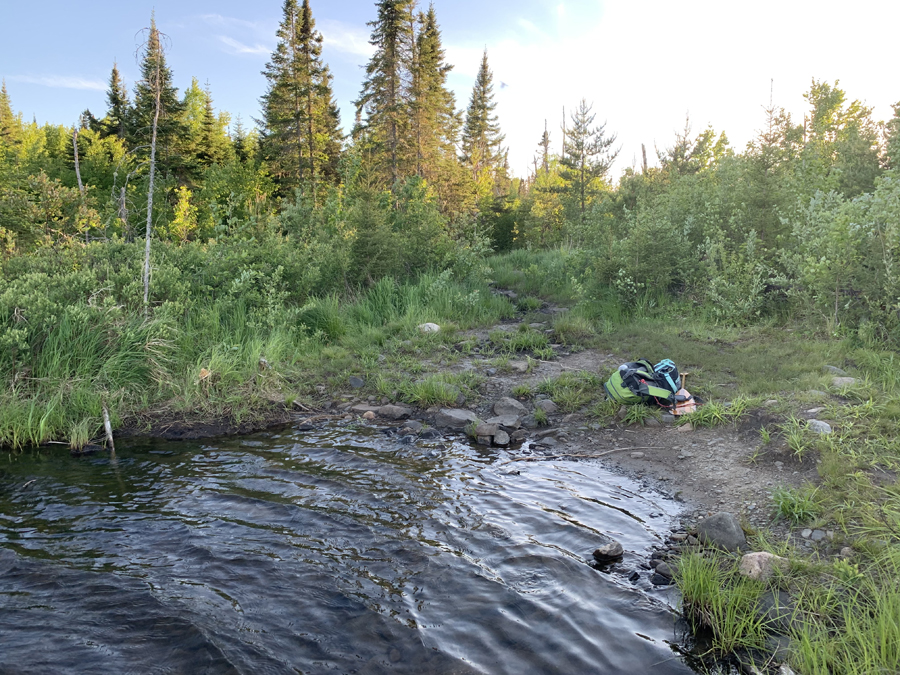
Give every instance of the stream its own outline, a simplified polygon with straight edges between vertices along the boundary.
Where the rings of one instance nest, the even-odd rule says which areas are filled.
[[[115,460],[104,453],[75,459],[64,449],[34,451],[0,458],[0,673],[225,673],[586,674],[668,675],[694,672],[681,654],[684,639],[673,588],[652,588],[643,569],[637,582],[591,566],[591,551],[612,538],[624,544],[626,566],[637,570],[679,511],[678,504],[589,460],[517,461],[529,447],[514,452],[471,445],[462,438],[415,440],[363,425],[332,425],[310,432],[287,429],[247,436],[178,443],[144,439],[118,440]]]

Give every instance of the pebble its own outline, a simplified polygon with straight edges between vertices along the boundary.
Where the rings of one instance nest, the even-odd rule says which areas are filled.
[[[805,539],[809,539],[812,535],[813,531],[811,529],[807,528],[801,532],[801,537]]]
[[[629,454],[632,459],[640,459],[644,458],[645,454],[642,452],[634,452]]]

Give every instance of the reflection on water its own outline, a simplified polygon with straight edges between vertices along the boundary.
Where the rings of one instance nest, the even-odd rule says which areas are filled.
[[[448,673],[533,674],[546,673],[692,673],[669,644],[676,639],[675,617],[662,600],[665,594],[603,573],[586,564],[595,548],[610,536],[622,542],[632,563],[646,553],[677,506],[590,462],[510,462],[511,455],[449,442],[401,443],[374,430],[334,427],[313,433],[283,432],[197,443],[119,442],[116,463],[103,456],[78,460],[43,452],[5,459],[0,466],[0,673]]]

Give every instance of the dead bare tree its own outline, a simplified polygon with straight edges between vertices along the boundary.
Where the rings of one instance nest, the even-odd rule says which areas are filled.
[[[143,288],[144,292],[143,299],[145,318],[148,313],[149,303],[150,262],[154,186],[155,178],[157,134],[160,109],[161,86],[160,77],[160,58],[155,58],[156,66],[151,85],[155,96],[155,105],[150,148],[149,182],[146,227],[145,234],[145,252],[143,270]],[[161,44],[158,49],[162,50]]]
[[[80,194],[81,208],[83,210],[85,206],[85,191],[80,172],[80,166],[77,141],[79,132],[80,119],[78,124],[75,125],[72,138],[73,145],[74,165],[78,186]],[[89,243],[89,228],[85,227],[85,243]]]

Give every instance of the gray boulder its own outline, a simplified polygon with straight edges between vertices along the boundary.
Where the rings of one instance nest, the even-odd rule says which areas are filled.
[[[512,398],[506,397],[499,400],[494,404],[493,409],[494,414],[498,416],[503,416],[512,415],[518,417],[524,416],[527,412],[527,411],[523,404]]]
[[[728,551],[736,551],[747,546],[746,538],[738,520],[734,515],[726,512],[721,512],[701,521],[697,527],[699,540],[708,545],[718,547]]]
[[[527,429],[535,429],[539,426],[536,418],[532,415],[525,415],[521,420],[521,425]]]
[[[411,410],[402,406],[390,405],[383,405],[376,411],[382,417],[393,420],[400,420],[408,418],[411,414]]]
[[[740,574],[756,580],[767,580],[773,575],[776,569],[786,570],[788,562],[786,559],[767,552],[757,552],[744,555],[741,560],[739,568]]]
[[[826,422],[815,419],[808,421],[808,426],[811,431],[817,434],[824,435],[832,433],[832,427]]]
[[[509,445],[510,441],[510,436],[506,432],[501,430],[496,433],[493,438],[494,444],[498,446],[504,447]]]
[[[491,437],[497,434],[499,430],[499,426],[494,423],[483,423],[478,424],[475,430],[475,436],[482,436]]]
[[[840,368],[830,365],[823,366],[823,371],[830,374],[843,377],[848,375],[848,373]]]
[[[832,386],[839,389],[846,387],[851,387],[857,384],[856,378],[850,377],[834,377],[832,380]]]
[[[514,373],[524,374],[528,372],[528,364],[526,361],[514,360],[508,362],[508,366]]]
[[[547,399],[538,401],[535,405],[535,408],[541,409],[548,414],[552,414],[557,413],[559,409],[557,405],[552,400]]]
[[[435,426],[439,428],[445,428],[462,429],[470,424],[478,421],[477,416],[471,411],[460,409],[449,409],[445,408],[438,411],[435,416]]]
[[[365,386],[365,382],[362,378],[355,376],[351,376],[348,381],[349,385],[354,389],[359,389]]]
[[[521,424],[518,416],[512,415],[501,415],[489,419],[486,423],[506,427],[515,430],[519,428]]]

